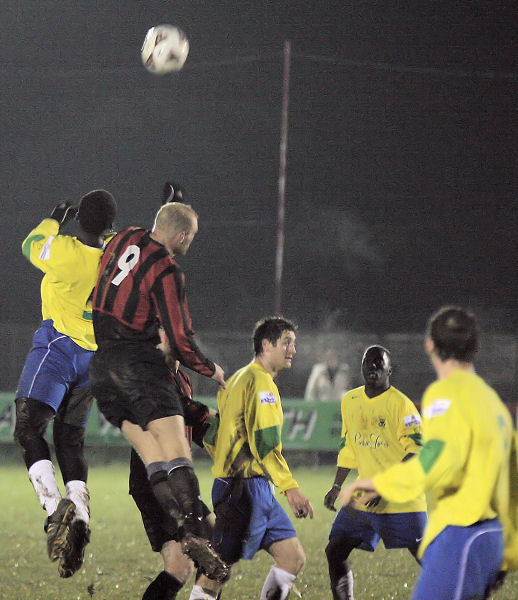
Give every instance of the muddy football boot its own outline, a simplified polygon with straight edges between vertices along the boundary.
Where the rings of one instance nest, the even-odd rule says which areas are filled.
[[[62,498],[59,503],[55,512],[46,518],[44,528],[47,535],[47,549],[48,555],[51,561],[56,561],[61,555],[66,545],[66,538],[70,524],[75,514],[75,504],[70,500],[66,498]]]
[[[220,557],[207,539],[194,535],[188,531],[181,540],[182,552],[188,556],[209,578],[220,582],[224,582],[228,579],[230,572],[230,568]]]
[[[83,563],[85,548],[90,540],[90,529],[84,521],[79,519],[72,522],[69,528],[66,540],[66,544],[61,556],[58,567],[58,572],[61,578],[70,578],[74,573],[80,569]]]

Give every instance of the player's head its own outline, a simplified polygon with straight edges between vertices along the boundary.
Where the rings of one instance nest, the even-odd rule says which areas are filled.
[[[467,310],[456,306],[446,306],[437,311],[430,319],[428,323],[426,348],[430,354],[434,353],[442,362],[451,359],[467,363],[471,363],[480,347],[480,332],[478,323],[474,315]]]
[[[176,254],[185,255],[189,248],[198,230],[198,216],[191,206],[178,202],[168,202],[161,207],[157,213],[153,229],[154,238],[164,245],[170,254]]]
[[[94,190],[89,192],[81,198],[78,210],[77,219],[81,227],[85,232],[97,235],[100,235],[108,231],[112,228],[114,219],[116,214],[116,203],[112,194],[105,190]]]
[[[366,385],[377,387],[387,387],[389,382],[389,378],[392,372],[391,356],[389,351],[381,345],[372,345],[366,349],[363,355],[361,367],[362,375]]]
[[[253,335],[254,354],[256,358],[259,357],[267,358],[273,371],[277,371],[291,367],[291,361],[296,352],[295,347],[295,343],[297,326],[291,321],[279,316],[264,318],[257,322],[254,328]]]
[[[185,203],[187,199],[187,196],[184,188],[179,184],[175,182],[171,181],[166,181],[163,187],[162,194],[162,199],[161,201],[162,205],[171,202],[180,202]]]

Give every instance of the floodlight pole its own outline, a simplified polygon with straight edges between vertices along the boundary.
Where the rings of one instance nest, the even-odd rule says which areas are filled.
[[[275,264],[275,278],[274,309],[276,316],[281,314],[283,264],[285,233],[285,197],[286,177],[288,122],[289,91],[290,77],[290,65],[291,45],[289,41],[285,41],[283,54],[284,58],[283,69],[282,104],[280,142],[279,169],[278,188],[278,207],[276,257]]]

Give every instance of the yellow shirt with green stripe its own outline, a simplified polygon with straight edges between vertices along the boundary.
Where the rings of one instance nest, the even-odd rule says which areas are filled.
[[[468,526],[479,521],[499,517],[504,525],[508,522],[510,453],[513,428],[510,414],[494,390],[475,374],[464,370],[457,370],[447,377],[431,384],[424,394],[422,407],[423,425],[423,447],[419,455],[402,464],[394,466],[373,478],[376,488],[383,497],[396,502],[405,502],[428,490],[429,520],[419,551],[420,558],[436,536],[448,526]]]
[[[238,477],[250,478],[257,476],[266,477],[283,492],[298,487],[282,454],[281,434],[283,419],[283,413],[278,389],[271,375],[258,363],[252,362],[232,375],[226,383],[226,390],[219,390],[217,399],[219,418],[212,425],[204,439],[205,445],[214,460],[213,473],[215,478]]]
[[[75,237],[59,234],[59,225],[57,221],[49,218],[42,221],[36,228],[32,230],[22,244],[22,252],[30,262],[44,273],[41,284],[42,316],[43,320],[51,319],[56,330],[69,337],[80,346],[88,350],[96,350],[92,319],[92,311],[91,296],[96,282],[103,249],[87,246]]]
[[[342,431],[337,466],[357,470],[360,478],[370,478],[394,464],[399,463],[408,453],[419,453],[421,442],[421,422],[419,413],[412,401],[404,394],[392,386],[383,393],[371,398],[365,392],[365,387],[361,386],[348,392],[343,398],[341,403],[342,423]],[[416,498],[402,503],[390,502],[383,498],[375,507],[360,507],[361,510],[377,513],[397,513],[426,511],[426,503],[423,493]]]

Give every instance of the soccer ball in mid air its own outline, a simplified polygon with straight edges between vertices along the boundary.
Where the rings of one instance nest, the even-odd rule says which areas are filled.
[[[175,26],[167,24],[162,24],[153,27],[148,30],[141,51],[142,61],[146,69],[150,72],[158,75],[162,75],[180,70],[183,66],[187,58],[189,50],[189,43],[187,37],[183,31]]]

